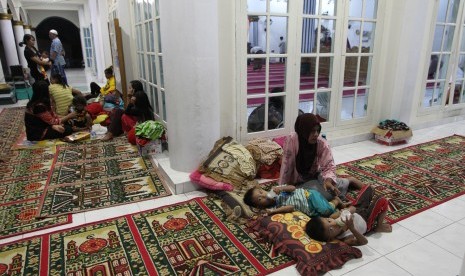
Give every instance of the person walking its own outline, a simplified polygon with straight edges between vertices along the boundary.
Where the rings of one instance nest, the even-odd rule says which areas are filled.
[[[52,41],[50,51],[50,59],[53,63],[51,69],[51,74],[60,74],[62,77],[63,82],[67,85],[68,84],[65,72],[64,70],[66,63],[64,58],[65,52],[62,45],[61,41],[58,37],[58,32],[53,29],[49,31],[49,37]]]

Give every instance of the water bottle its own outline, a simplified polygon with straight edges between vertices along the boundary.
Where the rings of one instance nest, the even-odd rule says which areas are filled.
[[[347,209],[343,209],[339,217],[335,219],[336,224],[341,227],[345,225],[344,221],[345,221],[350,218],[351,214],[352,215],[350,211]]]

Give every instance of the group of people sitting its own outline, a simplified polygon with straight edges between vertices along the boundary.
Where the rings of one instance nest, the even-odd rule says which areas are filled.
[[[265,210],[266,215],[291,212],[296,210],[304,213],[312,218],[306,225],[306,231],[309,237],[321,241],[330,241],[336,238],[342,240],[350,245],[363,245],[368,242],[364,234],[372,230],[379,232],[392,232],[392,226],[384,222],[388,209],[388,200],[382,196],[376,195],[374,189],[369,185],[365,185],[359,180],[353,177],[336,178],[336,168],[328,142],[320,136],[321,125],[316,115],[307,113],[298,116],[294,125],[295,131],[286,138],[280,173],[279,184],[268,193],[259,187],[253,187],[244,194],[244,203],[252,207]],[[361,190],[357,198],[351,203],[342,201],[345,197],[349,187],[357,190]]]
[[[140,81],[134,80],[130,82],[128,93],[129,102],[125,110],[121,93],[116,88],[112,68],[108,67],[105,71],[107,82],[105,86],[100,88],[95,83],[91,84],[92,91],[89,97],[84,96],[80,91],[69,86],[64,82],[60,74],[52,74],[50,84],[43,80],[38,81],[33,84],[33,94],[26,107],[25,118],[25,123],[27,139],[31,141],[38,141],[48,139],[64,138],[74,132],[92,129],[93,121],[99,114],[105,114],[109,116],[106,135],[101,140],[109,140],[124,133],[128,135],[129,143],[136,144],[135,125],[139,122],[144,122],[148,120],[154,120],[154,115],[152,107]]]

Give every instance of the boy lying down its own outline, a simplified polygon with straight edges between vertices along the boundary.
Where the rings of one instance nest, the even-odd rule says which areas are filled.
[[[301,211],[312,218],[306,225],[306,233],[312,238],[321,241],[330,241],[334,239],[339,239],[350,245],[357,246],[367,244],[367,240],[364,234],[372,230],[379,232],[392,232],[392,226],[383,222],[388,210],[388,201],[384,197],[376,196],[372,187],[368,185],[364,186],[354,204],[347,209],[348,205],[343,203],[337,196],[329,202],[316,190],[297,188],[292,185],[274,187],[269,193],[258,187],[254,187],[248,190],[244,196],[244,203],[252,207],[266,210],[266,215],[272,215],[278,213],[286,213],[296,211]],[[343,209],[341,213],[336,208]]]

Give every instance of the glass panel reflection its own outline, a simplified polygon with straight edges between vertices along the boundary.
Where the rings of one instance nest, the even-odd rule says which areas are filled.
[[[374,40],[375,27],[375,23],[368,22],[364,22],[363,28],[363,32],[362,32],[358,34],[362,36],[362,47],[370,49],[368,50],[370,51],[364,51],[362,48],[362,52],[372,52],[373,48]]]
[[[369,85],[370,83],[370,81],[368,77],[367,76],[370,71],[372,57],[368,57],[364,56],[360,59],[359,78],[359,85]]]
[[[436,23],[437,22],[445,22],[446,15],[447,9],[448,4],[449,0],[440,0],[439,9],[437,15]]]
[[[314,98],[315,94],[313,93],[304,93],[299,95],[299,115],[303,113],[313,113],[314,107]]]
[[[322,1],[322,4],[321,15],[328,16],[335,16],[336,14],[336,5],[337,1]]]
[[[334,42],[335,26],[336,20],[322,20],[322,22],[320,34],[320,52],[329,52],[333,53],[334,51],[333,49],[334,45],[333,40]]]
[[[266,7],[267,1],[259,0],[247,0],[247,9],[248,13],[251,13],[255,12],[262,13],[266,12]]]
[[[270,1],[270,12],[273,13],[287,13],[288,11],[288,1]]]
[[[441,54],[440,57],[440,63],[442,67],[440,67],[439,74],[438,78],[441,79],[446,79],[447,69],[449,65],[450,54]]]
[[[268,86],[270,90],[270,91],[274,88],[279,88],[281,92],[287,90],[285,89],[286,79],[286,58],[280,58],[284,61],[281,63],[273,63],[269,64],[269,80]]]
[[[165,90],[161,90],[162,103],[163,119],[163,120],[167,122],[168,120],[167,116],[166,103],[166,92]]]
[[[357,90],[356,105],[356,106],[354,114],[354,118],[359,118],[366,117],[367,115],[368,95],[368,93],[369,89],[365,88],[360,88]]]
[[[270,47],[272,52],[282,54],[287,54],[287,39],[288,35],[287,30],[288,23],[287,22],[287,17],[280,17],[274,16],[270,18]]]
[[[450,0],[449,11],[448,9],[447,18],[447,23],[455,23],[457,18],[457,15],[459,7],[460,1],[458,0]]]
[[[437,25],[435,29],[432,52],[436,52],[441,51],[441,46],[443,38],[444,26],[440,25]]]
[[[451,49],[452,44],[454,36],[454,32],[455,28],[454,26],[446,26],[445,30],[445,36],[444,40],[443,51],[450,51]]]
[[[319,10],[318,5],[319,7],[319,0],[303,0],[303,14],[311,15],[315,15],[317,14]]]
[[[376,0],[365,0],[365,11],[364,18],[371,19],[375,19],[377,15],[377,7],[378,1]]]
[[[348,3],[350,3],[349,8],[349,17],[353,17],[360,18],[362,15],[362,7],[363,1],[361,0],[352,0]]]
[[[266,85],[266,58],[260,58],[254,57],[256,58],[251,59],[251,63],[247,68],[247,95],[265,93]]]
[[[159,62],[160,78],[160,84],[163,89],[164,86],[164,79],[163,64],[162,56],[159,56]]]
[[[356,76],[358,64],[358,57],[346,57],[345,63],[344,78],[344,86],[354,86],[356,83]]]
[[[304,53],[309,53],[316,52],[316,46],[318,27],[318,19],[303,18],[302,29],[302,39],[301,52]]]
[[[333,61],[333,57],[321,57],[319,58],[318,71],[318,76],[319,77],[315,78],[317,85],[315,85],[319,88],[330,88],[331,86],[332,67]]]
[[[316,114],[318,115],[321,122],[328,121],[329,117],[330,101],[330,92],[319,92],[318,94],[317,92],[316,105]]]
[[[360,45],[362,36],[360,36],[361,32],[361,21],[349,21],[348,25],[347,38],[347,52],[358,52],[358,49]]]
[[[248,16],[248,35],[247,52],[251,54],[262,54],[266,52],[267,46],[266,16]],[[279,35],[278,38],[279,40]]]

